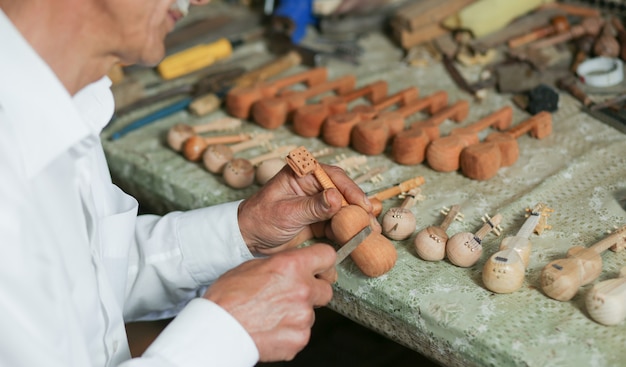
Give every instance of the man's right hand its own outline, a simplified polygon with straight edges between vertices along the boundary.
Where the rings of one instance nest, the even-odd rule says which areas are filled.
[[[315,244],[304,248],[288,250],[264,259],[251,260],[227,272],[209,287],[204,297],[219,305],[237,319],[250,335],[258,348],[261,361],[267,362],[271,361],[290,360],[308,343],[312,326],[315,318],[314,308],[326,305],[332,299],[332,288],[329,282],[318,277],[322,273],[334,272],[335,251],[331,246],[323,244]]]

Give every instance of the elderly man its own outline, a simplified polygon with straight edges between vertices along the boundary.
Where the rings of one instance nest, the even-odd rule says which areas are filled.
[[[0,331],[0,366],[252,366],[258,361],[290,360],[307,343],[314,318],[313,308],[324,305],[332,298],[332,286],[317,275],[334,270],[335,253],[329,245],[317,244],[301,249],[288,249],[286,244],[308,225],[330,219],[341,207],[341,196],[371,212],[371,205],[362,191],[339,169],[327,167],[338,188],[322,191],[313,178],[298,178],[287,168],[248,200],[185,212],[174,212],[164,216],[137,216],[137,202],[112,184],[98,135],[113,113],[113,104],[106,73],[117,62],[155,65],[164,55],[163,39],[185,12],[188,0],[0,0],[0,178]],[[124,327],[124,322],[163,318],[177,316],[140,358],[131,359]],[[207,0],[191,0],[193,6]]]

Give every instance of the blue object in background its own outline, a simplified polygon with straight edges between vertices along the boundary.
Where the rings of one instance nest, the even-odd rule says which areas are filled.
[[[275,9],[273,13],[274,16],[286,18],[290,19],[294,25],[294,29],[291,35],[291,40],[293,44],[298,44],[306,34],[308,25],[317,25],[317,19],[313,16],[312,5],[314,0],[280,0],[278,5]]]

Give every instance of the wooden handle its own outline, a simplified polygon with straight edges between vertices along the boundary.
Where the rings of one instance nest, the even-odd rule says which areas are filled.
[[[469,125],[462,127],[453,129],[450,133],[451,135],[468,134],[475,134],[491,126],[495,127],[499,130],[503,130],[511,127],[513,110],[510,106],[506,106]]]
[[[529,131],[531,136],[538,139],[542,139],[552,133],[552,116],[548,111],[543,111],[509,129],[504,133],[516,139]],[[489,137],[486,137],[487,141],[489,141]]]
[[[293,67],[301,64],[302,59],[299,53],[295,51],[291,51],[283,56],[269,62],[255,69],[243,74],[234,81],[234,86],[237,87],[249,86],[262,81],[266,80],[270,77],[277,75]]]
[[[604,22],[601,17],[587,17],[582,20],[581,24],[571,26],[569,30],[547,38],[531,43],[529,47],[537,50],[565,42],[570,40],[587,34],[594,35],[598,34]]]
[[[553,34],[563,32],[569,30],[570,25],[567,19],[564,15],[557,15],[551,19],[551,24],[547,26],[536,29],[526,34],[513,38],[508,41],[508,47],[513,48],[519,47],[528,43],[547,36]]]
[[[407,103],[400,108],[395,111],[406,118],[407,117],[421,111],[428,109],[428,113],[432,114],[437,112],[447,105],[448,94],[444,91],[437,91],[437,92],[422,98]]]
[[[384,99],[377,102],[372,105],[373,109],[379,112],[387,109],[395,105],[403,105],[415,100],[419,97],[419,89],[416,87],[408,87]]]

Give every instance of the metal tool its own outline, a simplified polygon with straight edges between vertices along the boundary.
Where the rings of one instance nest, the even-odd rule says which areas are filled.
[[[335,263],[335,266],[339,265],[344,259],[350,255],[352,251],[356,249],[372,232],[371,227],[368,225],[360,231],[349,240],[337,251],[337,255]]]

